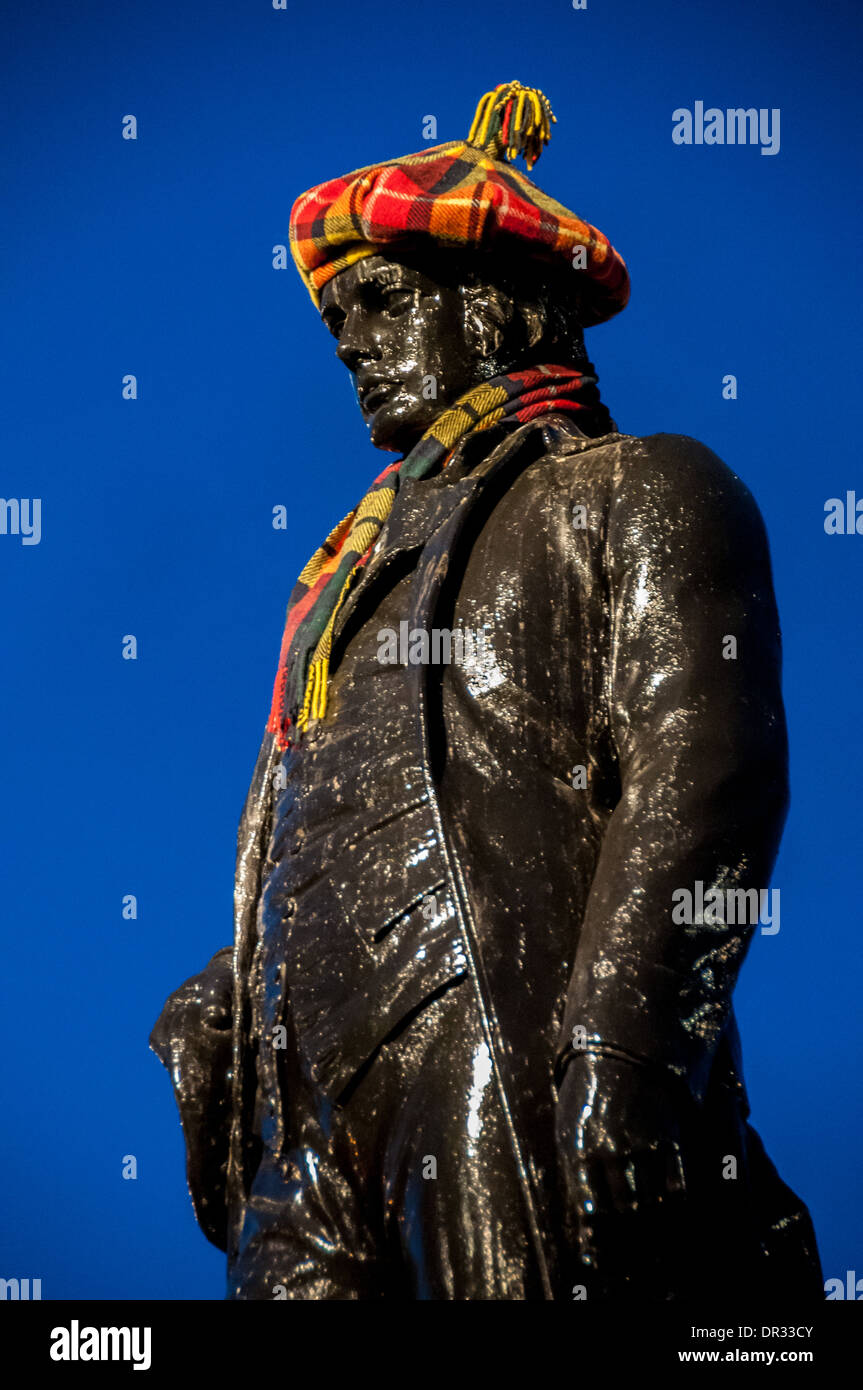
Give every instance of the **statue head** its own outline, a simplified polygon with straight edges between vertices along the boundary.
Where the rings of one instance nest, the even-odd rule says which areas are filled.
[[[338,342],[337,355],[353,375],[359,404],[374,444],[383,449],[408,452],[436,417],[470,388],[500,374],[543,363],[583,367],[586,361],[579,315],[578,277],[573,272],[516,254],[507,259],[489,252],[425,248],[392,250],[365,258],[340,272],[324,286],[320,299],[321,317]]]

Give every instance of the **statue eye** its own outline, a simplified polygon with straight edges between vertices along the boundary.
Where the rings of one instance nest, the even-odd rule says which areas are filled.
[[[385,292],[383,298],[385,311],[389,316],[396,317],[407,311],[413,303],[413,291],[403,288],[394,288]]]
[[[345,315],[336,311],[331,311],[324,314],[323,318],[325,325],[334,337],[338,339],[345,322]]]

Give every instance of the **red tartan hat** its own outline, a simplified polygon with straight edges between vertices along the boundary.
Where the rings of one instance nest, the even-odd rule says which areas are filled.
[[[398,242],[430,239],[441,246],[509,251],[570,266],[580,282],[583,327],[605,321],[625,307],[629,297],[629,277],[624,260],[601,232],[549,197],[506,161],[522,153],[530,170],[550,137],[550,124],[555,118],[543,93],[513,82],[498,86],[481,99],[467,141],[449,142],[412,155],[367,166],[316,186],[296,199],[289,221],[292,257],[317,307],[322,287],[344,268]]]

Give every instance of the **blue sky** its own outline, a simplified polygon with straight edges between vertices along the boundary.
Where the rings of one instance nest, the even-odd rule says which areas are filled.
[[[811,1204],[828,1276],[861,1264],[859,964],[861,536],[826,536],[824,501],[863,486],[859,454],[859,9],[850,4],[595,0],[579,12],[564,0],[346,4],[276,10],[268,3],[27,5],[5,6],[3,176],[6,210],[0,494],[43,499],[40,544],[0,535],[6,679],[3,683],[4,1050],[1,1275],[42,1278],[44,1297],[221,1298],[224,1260],[198,1233],[183,1183],[181,1134],[167,1078],[146,1043],[164,997],[230,939],[234,833],[269,703],[286,599],[304,560],[380,469],[331,343],[294,271],[272,269],[272,246],[287,242],[290,205],[310,184],[370,161],[422,148],[422,118],[436,115],[439,141],[465,136],[479,95],[512,76],[545,90],[559,119],[535,181],[605,232],[628,260],[634,291],[625,314],[587,335],[606,401],[623,431],[689,433],[713,447],[751,486],[768,524],[784,636],[793,802],[774,883],[782,892],[782,932],[755,940],[737,995],[754,1121],[781,1173]],[[671,112],[694,105],[780,109],[781,148],[675,145]],[[284,502],[292,514],[288,531],[272,530],[272,507]],[[139,660],[121,660],[121,639],[136,634]],[[121,917],[125,893],[138,895],[138,920]],[[120,398],[125,374],[138,377],[138,400]],[[137,116],[138,140],[120,138],[124,115]],[[121,1179],[125,1154],[137,1156],[138,1180]],[[725,375],[738,377],[738,399],[722,400]]]

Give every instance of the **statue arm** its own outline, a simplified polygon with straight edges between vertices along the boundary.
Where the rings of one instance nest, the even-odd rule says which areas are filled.
[[[609,517],[607,548],[612,614],[609,712],[622,792],[607,826],[580,936],[561,1039],[561,1055],[579,1025],[590,1039],[671,1071],[699,1101],[704,1096],[716,1047],[728,1019],[734,985],[753,931],[753,923],[680,922],[687,905],[678,890],[690,891],[697,908],[697,888],[767,889],[787,810],[787,738],[780,683],[781,646],[766,536],[756,504],[743,484],[708,449],[680,436],[655,436],[640,443],[644,452],[618,486]]]
[[[608,717],[618,761],[620,796],[607,825],[581,930],[558,1049],[557,1139],[583,1265],[639,1287],[675,1286],[693,1230],[687,1208],[691,1125],[704,1099],[716,1049],[728,1021],[734,985],[754,929],[754,921],[709,921],[699,912],[698,889],[767,889],[787,809],[787,740],[780,684],[780,638],[765,531],[757,507],[742,483],[708,449],[678,436],[659,436],[640,442],[616,487],[607,527],[606,560],[611,628]],[[690,921],[682,892],[692,894]]]

